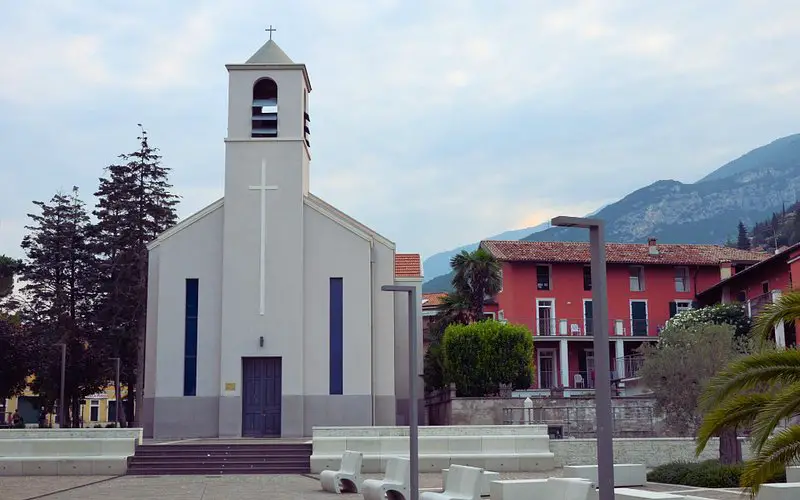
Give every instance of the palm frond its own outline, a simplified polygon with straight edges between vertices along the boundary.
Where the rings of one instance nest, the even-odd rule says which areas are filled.
[[[760,313],[755,319],[752,331],[753,335],[762,341],[772,339],[775,327],[785,322],[793,322],[800,319],[800,292],[790,292],[783,295],[770,304],[766,304]]]
[[[761,352],[734,361],[718,375],[712,378],[699,400],[702,408],[713,408],[732,395],[744,391],[779,385],[790,385],[800,382],[800,350],[788,349],[789,350]]]
[[[750,488],[751,498],[756,496],[762,485],[776,476],[788,465],[800,458],[800,425],[794,425],[779,432],[769,439],[759,451],[756,456],[747,462],[741,477],[741,486]]]
[[[711,438],[717,435],[722,431],[730,428],[747,426],[754,421],[765,404],[770,400],[770,396],[762,393],[749,393],[747,394],[739,394],[723,401],[705,415],[703,422],[697,432],[696,454],[699,456],[705,448]]]
[[[753,423],[751,430],[751,438],[754,449],[761,449],[781,421],[790,417],[800,414],[800,383],[795,383],[785,388],[776,395],[768,397],[766,403],[762,405]]]

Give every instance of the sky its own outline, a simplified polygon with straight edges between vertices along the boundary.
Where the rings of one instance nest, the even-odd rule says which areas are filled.
[[[432,254],[511,229],[536,225],[555,215],[583,215],[661,178],[692,182],[753,148],[800,130],[799,2],[727,0],[548,1],[530,0],[258,0],[105,2],[98,0],[24,1],[0,0],[0,205],[0,253],[21,257],[20,245],[33,203],[77,186],[89,206],[103,168],[137,147],[138,122],[143,124],[171,171],[171,182],[182,199],[178,214],[184,218],[222,196],[227,104],[227,63],[242,63],[269,38],[264,28],[275,26],[274,39],[293,60],[307,65],[313,89],[310,95],[312,156],[311,191],[396,242],[398,251]]]

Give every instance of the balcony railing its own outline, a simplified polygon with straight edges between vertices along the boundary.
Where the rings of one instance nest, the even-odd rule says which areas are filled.
[[[537,379],[533,387],[540,389],[555,389],[559,388],[572,389],[595,389],[595,376],[594,369],[590,367],[582,370],[569,370],[567,376],[567,383],[562,385],[561,374],[559,370],[543,369],[539,367],[536,371]],[[633,354],[611,360],[614,365],[614,369],[609,371],[610,377],[613,383],[618,382],[623,379],[638,377],[638,373],[644,362],[643,356],[639,354]]]
[[[583,337],[593,335],[593,327],[592,318],[545,318],[539,317],[534,322],[532,330],[536,337],[556,337],[560,336]],[[640,336],[644,337],[657,335],[663,326],[651,322],[647,319],[630,318],[626,319],[610,319],[608,325],[609,336]]]
[[[773,298],[772,293],[768,293],[757,296],[751,299],[746,303],[748,312],[751,317],[757,316],[763,309],[765,305],[773,303]]]

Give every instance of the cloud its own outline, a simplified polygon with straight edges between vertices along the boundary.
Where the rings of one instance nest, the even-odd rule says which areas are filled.
[[[797,131],[794,111],[800,104],[800,62],[794,55],[800,38],[792,21],[800,17],[800,3],[776,0],[768,8],[745,2],[630,2],[621,0],[544,2],[443,0],[435,2],[412,0],[263,2],[256,0],[170,4],[149,0],[132,4],[105,4],[91,8],[76,0],[55,3],[30,1],[11,4],[0,21],[0,42],[15,49],[0,54],[0,127],[8,144],[3,170],[10,187],[0,187],[0,213],[21,221],[31,199],[47,198],[62,185],[79,184],[88,195],[105,165],[135,146],[135,123],[144,122],[172,170],[176,190],[183,195],[182,216],[209,203],[221,192],[227,99],[225,63],[242,62],[264,42],[266,25],[276,25],[275,39],[293,60],[306,63],[311,77],[312,152],[311,187],[315,193],[396,241],[400,249],[432,253],[515,227],[536,224],[559,212],[581,215],[662,177],[690,182],[752,148]],[[0,254],[19,251],[4,239]]]

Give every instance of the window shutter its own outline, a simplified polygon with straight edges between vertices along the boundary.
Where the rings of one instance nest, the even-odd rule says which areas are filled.
[[[674,302],[669,302],[669,316],[670,318],[674,317],[677,313],[677,306],[676,302],[672,301]]]

